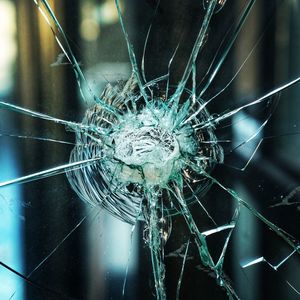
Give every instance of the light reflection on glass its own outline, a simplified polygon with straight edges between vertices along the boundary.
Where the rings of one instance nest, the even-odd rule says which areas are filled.
[[[248,116],[242,112],[238,114],[233,118],[233,123],[236,124],[233,128],[235,136],[235,145],[239,145],[243,141],[251,140],[243,145],[237,149],[238,153],[244,158],[248,160],[254,152],[257,145],[262,137],[262,133],[259,129],[260,125],[255,119]],[[258,157],[258,153],[256,153],[256,157]]]
[[[0,199],[0,259],[6,264],[18,271],[22,273],[23,262],[22,261],[22,244],[21,231],[22,221],[20,201],[21,197],[20,189],[17,185],[16,186],[8,187],[1,190]],[[14,295],[14,300],[23,299],[22,286],[22,279],[19,278],[11,272],[2,268],[0,271],[0,299],[9,299],[16,290],[19,292]],[[3,174],[9,178],[18,177],[18,168],[16,162],[16,158],[13,152],[11,143],[7,142],[4,146],[1,142],[0,163],[1,168],[0,177],[0,181],[5,180]]]
[[[22,274],[23,269],[22,252],[22,238],[21,229],[23,220],[21,204],[21,192],[19,186],[14,186],[1,189],[0,198],[0,260]],[[16,14],[15,7],[12,1],[0,0],[0,92],[1,98],[9,97],[13,90],[14,84],[14,66],[17,52],[16,37]],[[13,141],[8,138],[0,137],[0,181],[18,177],[19,175],[16,157],[14,149]],[[23,293],[23,281],[11,272],[3,268],[0,268],[0,299],[9,299],[13,296],[13,300],[19,300],[24,298]],[[0,134],[3,129],[4,124],[12,128],[15,126],[1,113]]]
[[[16,38],[15,8],[13,2],[5,0],[0,0],[0,94],[8,94],[11,90],[13,86],[13,72],[14,62],[16,57],[17,47],[15,38]]]
[[[103,27],[114,24],[118,22],[118,15],[114,0],[107,0],[100,4],[93,4],[89,2],[86,3],[84,2],[81,8],[82,19],[80,27],[80,34],[82,39],[88,42],[95,42],[98,38],[101,32],[101,27]],[[122,12],[124,11],[122,4],[121,6]]]

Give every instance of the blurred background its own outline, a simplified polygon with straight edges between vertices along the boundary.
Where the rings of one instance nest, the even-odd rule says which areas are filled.
[[[38,181],[0,189],[0,261],[33,281],[29,282],[0,265],[0,299],[122,299],[122,289],[126,278],[124,299],[155,299],[154,286],[148,249],[143,240],[143,224],[138,224],[132,233],[132,227],[117,220],[105,212],[82,203],[71,189],[64,174]],[[224,144],[225,164],[215,168],[212,174],[226,186],[232,188],[267,217],[299,240],[300,148],[299,85],[282,92],[276,107],[271,101],[244,110],[217,128],[216,134],[220,140],[230,140]],[[63,57],[49,27],[32,1],[0,0],[0,99],[62,119],[80,122],[86,109],[80,95],[72,67]],[[203,96],[204,101],[212,97],[232,81],[228,88],[207,107],[211,114],[223,112],[240,106],[300,75],[300,8],[297,1],[261,1],[255,4],[233,48],[229,53],[214,81]],[[204,15],[201,1],[191,0],[179,1],[155,0],[123,0],[121,6],[127,30],[139,63],[144,55],[146,77],[148,81],[165,74],[174,51],[178,49],[171,66],[171,85],[176,86],[180,80]],[[114,0],[49,0],[94,93],[100,95],[106,84],[128,79],[131,71],[126,45],[119,23]],[[298,299],[300,294],[288,285],[300,290],[300,259],[294,255],[276,272],[265,263],[242,269],[241,265],[252,259],[263,256],[275,266],[290,253],[291,249],[247,211],[243,210],[232,238],[225,262],[225,269],[241,299]],[[40,120],[9,111],[0,110],[0,182],[66,163],[74,142],[74,134],[58,124]],[[206,73],[218,49],[217,59],[222,57],[226,48],[226,38],[233,32],[247,1],[230,0],[214,17],[197,65],[197,85],[199,93],[205,85]],[[226,293],[218,286],[211,274],[201,271],[197,250],[191,245],[184,272],[180,294],[180,299],[227,299]],[[175,299],[185,245],[189,238],[188,231],[181,217],[173,217],[172,234],[166,246],[166,283],[168,299]],[[233,198],[214,185],[201,200],[220,225],[229,222],[235,207]],[[225,232],[209,237],[213,257],[219,254],[226,237]],[[202,231],[211,229],[199,205],[193,205],[191,209]],[[258,129],[271,112],[273,116],[263,130]],[[256,138],[238,148],[235,148],[255,134]],[[244,172],[239,171],[251,157],[251,162]],[[147,44],[145,43],[150,24],[152,25]],[[251,156],[264,138],[254,157]]]

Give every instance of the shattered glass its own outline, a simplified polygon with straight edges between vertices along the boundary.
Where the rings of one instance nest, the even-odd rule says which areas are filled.
[[[17,31],[10,33],[18,48],[9,71],[10,79],[1,90],[0,113],[0,229],[0,299],[207,299],[296,299],[300,297],[299,192],[299,151],[300,145],[298,104],[300,75],[298,3],[294,1],[227,1],[217,0],[155,1],[57,1],[35,0],[30,2],[1,0],[10,6]],[[14,227],[14,233],[7,231]]]

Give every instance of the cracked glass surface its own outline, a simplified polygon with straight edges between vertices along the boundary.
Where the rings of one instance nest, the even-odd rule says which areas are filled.
[[[1,272],[0,294],[3,299],[193,299],[198,296],[204,299],[296,299],[300,297],[299,268],[299,132],[298,99],[300,64],[297,54],[299,36],[298,3],[293,1],[201,1],[121,1],[51,1],[13,2],[1,0],[2,10],[16,27],[10,34],[16,45],[3,52],[10,53],[11,65],[3,76],[5,84],[1,91],[1,174],[0,191],[1,241],[0,256]],[[11,41],[3,39],[3,48]]]

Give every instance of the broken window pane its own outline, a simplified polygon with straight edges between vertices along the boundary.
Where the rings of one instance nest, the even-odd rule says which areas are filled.
[[[8,36],[18,43],[17,57],[12,55],[10,67],[1,69],[7,81],[1,94],[1,197],[1,228],[14,228],[14,233],[5,233],[13,249],[13,259],[8,259],[5,241],[1,239],[1,276],[12,281],[7,285],[0,284],[0,296],[21,299],[122,299],[188,299],[200,294],[203,299],[239,298],[244,299],[296,299],[299,295],[299,209],[298,148],[299,140],[297,106],[299,73],[298,44],[298,6],[290,1],[275,1],[271,5],[265,1],[134,1],[49,1],[15,2],[1,0],[14,12],[9,28],[16,22],[17,35],[2,25],[1,35]],[[0,43],[8,47],[9,40]]]

